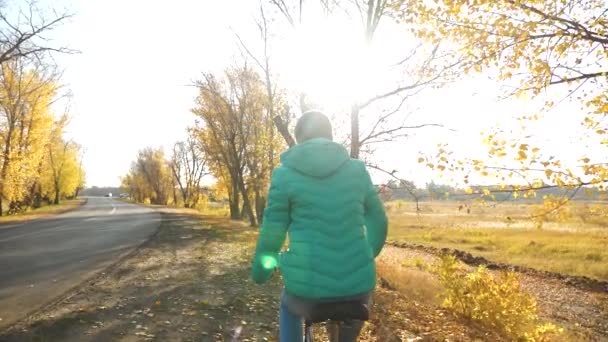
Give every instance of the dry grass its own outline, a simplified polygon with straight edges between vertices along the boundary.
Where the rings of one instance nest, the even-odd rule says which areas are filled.
[[[0,224],[3,224],[19,222],[47,217],[52,215],[56,215],[76,208],[84,204],[87,201],[84,199],[77,199],[73,200],[67,200],[63,201],[58,205],[51,205],[40,207],[42,208],[33,209],[21,214],[0,217]]]
[[[528,204],[501,204],[494,207],[482,204],[472,205],[470,214],[458,210],[458,203],[450,202],[422,203],[422,213],[416,213],[413,203],[392,203],[387,206],[390,219],[389,239],[440,247],[447,247],[468,251],[475,255],[480,255],[494,261],[527,266],[539,269],[574,275],[583,275],[608,281],[608,217],[598,217],[593,212],[586,216],[585,212],[596,207],[587,203],[575,204],[570,207],[568,217],[562,221],[550,221],[544,224],[542,229],[535,228],[534,222],[527,217],[534,208]]]
[[[510,228],[529,229],[538,227],[530,217],[547,211],[540,210],[538,205],[529,203],[511,202],[506,203],[486,202],[469,202],[470,214],[465,207],[459,210],[461,202],[447,201],[425,202],[420,203],[420,212],[416,212],[415,204],[411,202],[396,201],[386,204],[390,217],[403,221],[411,226],[418,227],[447,228]],[[542,226],[544,230],[569,231],[591,231],[604,232],[608,231],[608,207],[605,203],[595,202],[574,202],[561,208],[558,212],[564,215],[561,219],[553,215],[549,215]]]
[[[445,288],[434,271],[438,260],[436,256],[426,253],[403,249],[386,247],[377,260],[377,271],[381,286],[376,288],[374,296],[374,304],[372,319],[363,332],[361,341],[468,341],[502,341],[507,339],[495,331],[491,331],[479,324],[443,308],[442,304]]]
[[[418,257],[412,257],[408,259],[403,259],[385,250],[377,260],[376,264],[378,276],[388,282],[390,286],[408,298],[413,299],[425,304],[434,305],[441,304],[438,295],[441,292],[441,286],[437,277],[430,273],[425,268],[429,266],[431,261],[422,259]]]
[[[147,203],[140,203],[130,199],[119,199],[125,202],[130,203],[147,206],[154,208],[170,208],[176,213],[188,215],[199,216],[217,217],[226,218],[229,216],[229,206],[215,203],[206,203],[202,204],[196,208],[184,208],[183,206],[175,205],[169,205],[165,206],[161,205],[155,205]]]

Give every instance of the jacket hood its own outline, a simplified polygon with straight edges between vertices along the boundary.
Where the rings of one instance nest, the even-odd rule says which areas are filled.
[[[294,146],[281,155],[281,163],[285,166],[308,176],[319,178],[324,178],[329,176],[342,167],[350,158],[346,149],[341,145],[327,139],[318,138],[309,140],[303,143]]]

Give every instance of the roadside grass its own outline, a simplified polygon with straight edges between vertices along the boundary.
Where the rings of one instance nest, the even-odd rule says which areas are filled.
[[[229,214],[229,206],[216,203],[207,203],[202,204],[195,208],[185,208],[179,205],[157,205],[146,203],[142,203],[129,199],[122,198],[118,200],[129,203],[157,208],[164,208],[162,207],[170,208],[177,213],[190,215],[197,216],[203,215],[209,217],[215,217],[228,218]]]
[[[427,271],[422,268],[414,267],[410,267],[400,264],[394,260],[387,259],[386,257],[381,257],[376,261],[376,266],[378,274],[381,278],[388,282],[389,286],[393,288],[408,298],[414,299],[420,302],[431,305],[440,305],[439,294],[442,288],[437,278]]]
[[[8,216],[4,216],[0,217],[0,224],[12,223],[19,222],[41,218],[62,213],[76,208],[84,204],[86,200],[81,198],[80,199],[68,200],[63,200],[60,204],[56,205],[47,205],[40,208],[29,210],[23,213]]]
[[[516,205],[500,205],[493,208],[486,206],[472,206],[470,215],[458,210],[458,204],[454,202],[424,203],[422,212],[417,215],[411,203],[398,207],[394,204],[388,205],[389,221],[389,240],[439,247],[453,248],[466,251],[474,255],[482,256],[493,261],[525,266],[571,275],[586,276],[608,281],[608,228],[603,228],[608,222],[608,217],[598,218],[594,220],[582,220],[585,204],[577,204],[572,210],[575,214],[563,222],[551,221],[544,225],[542,229],[534,228],[533,222],[524,216],[530,209],[530,204]]]

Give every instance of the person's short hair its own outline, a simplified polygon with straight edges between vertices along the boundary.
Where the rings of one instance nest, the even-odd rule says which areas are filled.
[[[323,138],[333,140],[332,126],[329,118],[320,112],[316,111],[307,111],[298,120],[295,127],[295,137],[298,144],[302,143],[308,140],[318,138]]]

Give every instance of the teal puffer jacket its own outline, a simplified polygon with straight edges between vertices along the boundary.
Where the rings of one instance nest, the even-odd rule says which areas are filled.
[[[387,220],[384,209],[363,162],[350,158],[344,147],[327,139],[314,139],[292,147],[281,156],[282,165],[273,171],[268,200],[252,266],[252,278],[258,283],[264,283],[272,274],[274,262],[278,258],[286,292],[303,298],[318,299],[355,295],[370,291],[375,287],[376,279],[374,259],[380,252],[385,242],[387,231]],[[279,252],[285,241],[287,234],[289,239],[288,249],[279,256]]]

